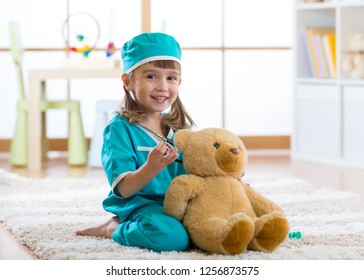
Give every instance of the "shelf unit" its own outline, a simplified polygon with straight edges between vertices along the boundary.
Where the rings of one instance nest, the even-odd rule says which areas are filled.
[[[291,148],[291,155],[293,159],[316,162],[349,166],[353,167],[364,168],[364,80],[351,78],[350,73],[343,71],[343,61],[349,50],[349,45],[347,39],[348,34],[354,32],[364,32],[364,0],[341,0],[312,3],[295,0],[294,15],[294,39],[293,43],[294,73],[294,121]],[[304,38],[302,29],[310,27],[315,28],[335,28],[336,44],[336,78],[318,78],[312,77]]]

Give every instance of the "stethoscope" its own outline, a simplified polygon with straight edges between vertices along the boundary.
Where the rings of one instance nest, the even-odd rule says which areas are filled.
[[[167,151],[165,155],[169,153],[169,149],[172,149],[174,145],[174,141],[166,137],[162,136],[148,128],[142,124],[140,123],[137,124],[137,125],[146,130],[155,136],[163,141],[169,148]],[[179,163],[183,164],[183,162],[182,160],[177,158],[175,161]]]

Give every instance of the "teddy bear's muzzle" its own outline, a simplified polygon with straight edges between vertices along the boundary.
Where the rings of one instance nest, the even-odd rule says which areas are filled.
[[[215,155],[216,161],[219,167],[220,168],[226,172],[230,173],[241,172],[241,170],[243,166],[243,152],[238,149],[237,147],[230,144],[224,144],[220,146]]]

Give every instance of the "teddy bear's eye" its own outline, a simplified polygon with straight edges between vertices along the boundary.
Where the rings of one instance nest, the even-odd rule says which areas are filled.
[[[220,144],[218,143],[214,143],[213,145],[217,150],[220,146]]]

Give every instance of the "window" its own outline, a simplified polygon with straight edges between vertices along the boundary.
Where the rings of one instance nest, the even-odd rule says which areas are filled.
[[[181,89],[182,99],[200,128],[215,126],[225,127],[240,135],[289,135],[291,131],[291,83],[292,79],[291,50],[292,32],[291,28],[292,0],[280,0],[276,1],[262,0],[253,1],[233,0],[183,0],[151,0],[151,31],[161,31],[173,35],[180,43],[183,49],[183,85]]]

